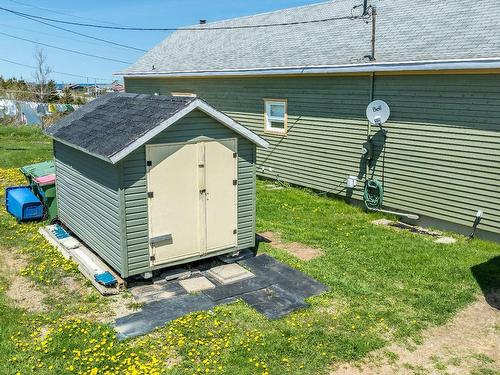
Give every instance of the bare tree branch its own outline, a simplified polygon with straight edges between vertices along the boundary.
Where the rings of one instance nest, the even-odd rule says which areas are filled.
[[[39,100],[43,102],[45,97],[47,94],[47,84],[49,80],[48,77],[53,72],[52,68],[48,65],[47,60],[47,56],[43,48],[37,46],[34,52],[35,63],[36,69],[33,76],[37,89],[39,93]]]

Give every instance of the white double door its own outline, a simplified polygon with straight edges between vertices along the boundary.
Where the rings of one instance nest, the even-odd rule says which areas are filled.
[[[205,256],[237,245],[237,154],[237,139],[224,139],[216,141],[203,141],[195,143],[146,145],[149,228],[150,252],[152,265],[175,262],[199,256]]]

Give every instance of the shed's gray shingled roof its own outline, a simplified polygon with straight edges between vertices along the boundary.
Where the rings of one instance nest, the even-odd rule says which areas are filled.
[[[114,164],[138,147],[192,111],[198,109],[259,146],[268,148],[269,143],[226,115],[212,107],[202,100],[194,97],[181,97],[123,93],[111,93],[102,96],[76,110],[45,130],[46,134],[63,143]]]
[[[181,72],[204,71],[209,72],[243,70],[360,64],[368,62],[365,57],[371,53],[371,23],[360,18],[298,25],[231,30],[191,31],[176,31],[128,68],[118,74],[130,75],[143,74],[172,74]],[[376,63],[420,61],[436,61],[462,59],[476,59],[500,57],[500,10],[497,0],[455,0],[451,1],[431,0],[420,2],[413,0],[369,0],[377,9]],[[363,0],[333,0],[327,2],[223,21],[197,26],[202,28],[280,23],[338,17],[350,15],[353,7],[360,4]],[[359,7],[352,12],[358,14],[363,10]]]
[[[121,93],[111,93],[102,96],[83,106],[47,129],[46,133],[56,139],[94,155],[102,157],[107,159],[124,148],[137,139],[169,118],[192,102],[196,98],[162,96]]]

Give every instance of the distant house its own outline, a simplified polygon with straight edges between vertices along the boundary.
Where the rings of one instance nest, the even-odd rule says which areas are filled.
[[[113,92],[124,92],[125,90],[124,85],[116,81],[114,81],[111,86],[112,93]]]
[[[89,88],[93,88],[94,87],[90,85],[78,84],[70,84],[66,86],[70,91],[83,93],[87,91],[88,91]]]
[[[363,181],[375,177],[384,181],[386,207],[420,214],[424,223],[467,232],[477,210],[485,211],[480,234],[500,241],[500,28],[498,3],[492,0],[477,1],[459,0],[449,2],[430,0],[423,3],[407,0],[368,0],[366,9],[360,0],[335,0],[322,3],[194,26],[201,31],[180,30],[173,33],[123,72],[126,92],[184,95],[197,95],[269,141],[271,148],[257,150],[257,168],[260,175],[358,200],[362,199]],[[366,106],[373,99],[382,99],[390,105],[392,115],[385,127],[389,132],[386,140],[375,126],[369,135],[365,112]],[[373,159],[367,162],[361,154],[362,144],[373,136]],[[345,181],[350,175],[359,178],[355,189],[347,189]]]

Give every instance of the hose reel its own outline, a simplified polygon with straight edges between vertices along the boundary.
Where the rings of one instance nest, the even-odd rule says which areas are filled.
[[[419,219],[418,215],[387,210],[383,210],[384,188],[384,183],[375,178],[365,180],[363,198],[366,208],[371,211],[381,212],[395,215],[415,220]],[[387,130],[382,126],[388,119],[390,115],[390,110],[388,104],[381,100],[374,100],[367,107],[366,113],[369,123],[369,134],[371,134],[371,125],[377,125],[383,133],[385,139],[387,137]],[[373,156],[373,146],[372,139],[369,137],[368,141],[363,146],[363,156],[370,161]],[[382,161],[383,165],[382,169],[384,170],[385,164],[385,156]],[[384,156],[385,154],[385,143],[384,145]]]

